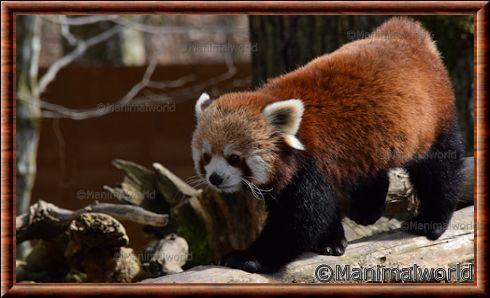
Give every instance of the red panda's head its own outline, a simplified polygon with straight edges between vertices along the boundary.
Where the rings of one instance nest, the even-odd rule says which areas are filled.
[[[304,150],[303,144],[297,139],[296,134],[299,129],[304,109],[302,101],[295,99],[276,101],[254,92],[226,94],[214,101],[204,92],[196,103],[195,109],[197,121],[197,126],[193,136],[192,145],[193,158],[197,174],[210,185],[216,189],[225,192],[235,192],[241,190],[243,186],[251,188],[270,185],[276,172],[281,150]]]

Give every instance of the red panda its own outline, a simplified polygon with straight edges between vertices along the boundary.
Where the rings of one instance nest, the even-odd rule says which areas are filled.
[[[193,136],[192,147],[196,171],[210,186],[224,192],[235,192],[248,189],[257,196],[264,197],[269,211],[269,216],[262,233],[249,249],[230,253],[220,260],[222,265],[254,272],[273,272],[305,251],[334,255],[343,255],[347,244],[341,222],[343,215],[339,197],[343,194],[349,198],[350,205],[346,215],[361,224],[372,224],[382,215],[389,183],[387,173],[393,167],[406,167],[420,202],[420,213],[403,225],[406,230],[436,240],[445,230],[455,208],[461,177],[462,140],[457,127],[454,95],[449,77],[435,44],[428,33],[419,23],[403,18],[393,18],[384,23],[367,38],[349,43],[331,53],[317,58],[296,70],[271,80],[255,91],[230,93],[213,100],[205,92],[196,103],[197,126]]]

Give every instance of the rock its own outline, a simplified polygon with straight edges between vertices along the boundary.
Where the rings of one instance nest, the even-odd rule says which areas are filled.
[[[141,255],[140,259],[143,265],[152,277],[170,274],[179,273],[183,271],[182,268],[189,258],[189,248],[185,239],[173,233],[160,240],[150,242],[144,249]]]

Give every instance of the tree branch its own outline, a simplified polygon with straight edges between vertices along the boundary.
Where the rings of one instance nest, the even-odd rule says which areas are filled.
[[[61,69],[74,61],[85,53],[87,49],[95,45],[107,40],[122,31],[122,26],[116,26],[112,28],[88,39],[85,41],[80,39],[77,46],[73,51],[59,59],[49,67],[47,71],[44,75],[39,81],[37,88],[33,92],[33,96],[38,97],[44,92],[46,88],[55,78],[57,74]]]

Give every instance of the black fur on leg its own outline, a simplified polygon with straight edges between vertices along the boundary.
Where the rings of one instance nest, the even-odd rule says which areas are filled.
[[[266,224],[261,234],[251,247],[245,251],[235,253],[222,259],[223,265],[241,269],[251,272],[272,272],[276,271],[305,251],[318,251],[319,247],[328,244],[340,254],[339,247],[345,248],[346,244],[343,230],[338,229],[341,221],[341,213],[339,203],[334,192],[318,169],[313,159],[302,152],[298,152],[295,157],[298,165],[298,170],[291,182],[279,193],[266,197],[266,202],[269,214]]]
[[[351,188],[349,198],[349,208],[348,217],[358,224],[365,225],[374,224],[382,215],[385,209],[386,198],[389,186],[389,178],[386,171],[383,171],[373,177],[363,179],[358,184]]]
[[[409,175],[417,196],[420,202],[419,214],[415,217],[403,224],[401,228],[418,235],[423,235],[432,240],[439,238],[447,228],[457,203],[463,178],[461,171],[463,164],[463,160],[464,148],[461,136],[455,124],[451,129],[448,129],[441,134],[423,159],[410,162],[406,165]]]

